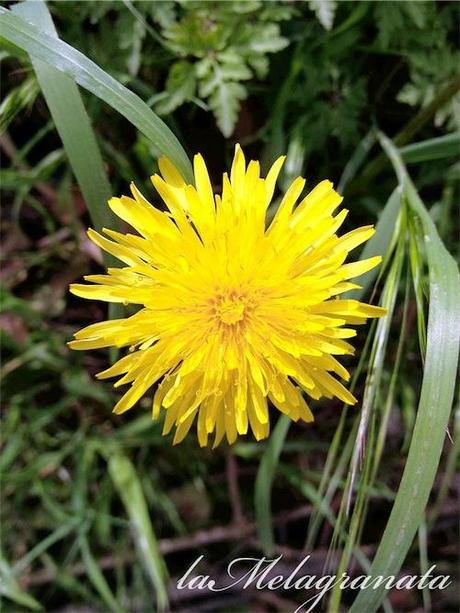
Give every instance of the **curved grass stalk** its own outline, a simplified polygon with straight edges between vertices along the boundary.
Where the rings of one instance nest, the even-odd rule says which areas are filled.
[[[164,611],[168,605],[168,599],[166,586],[167,572],[166,566],[162,555],[150,520],[146,501],[144,495],[141,482],[135,468],[129,459],[119,451],[109,459],[109,473],[124,505],[133,529],[133,537],[137,547],[140,558],[156,592],[157,610]]]
[[[112,193],[105,171],[100,151],[78,88],[73,79],[47,64],[32,57],[32,63],[37,79],[50,111],[55,126],[63,143],[65,151],[84,198],[94,226],[99,230],[103,227],[116,227],[117,221],[106,204]],[[29,0],[20,4],[14,5],[12,11],[34,23],[51,36],[57,38],[57,34],[46,4],[41,1]]]
[[[80,85],[98,97],[118,111],[150,140],[161,153],[169,157],[187,181],[194,181],[190,161],[181,145],[173,133],[159,117],[133,92],[126,88],[83,54],[61,40],[49,35],[4,7],[0,7],[0,36],[28,53],[35,60],[39,60],[70,76]]]
[[[407,460],[393,508],[371,568],[371,576],[389,577],[398,573],[422,521],[423,515],[436,474],[443,446],[448,421],[452,405],[460,341],[460,287],[457,266],[440,239],[429,213],[417,193],[406,171],[398,151],[388,138],[379,132],[378,137],[396,172],[410,210],[419,220],[424,232],[424,242],[428,260],[430,292],[426,350],[422,386],[416,421]],[[385,584],[375,589],[371,586],[361,591],[350,609],[350,613],[373,612],[379,607],[386,593]]]
[[[282,415],[279,419],[272,433],[260,462],[255,484],[254,501],[257,526],[258,533],[262,549],[267,556],[273,555],[274,545],[271,506],[271,495],[272,485],[282,448],[290,426],[291,422],[288,416]]]
[[[383,277],[383,272],[389,267],[392,255],[399,239],[401,211],[401,190],[397,187],[389,198],[381,214],[376,226],[376,233],[366,245],[359,258],[364,259],[377,255],[386,254],[379,277]],[[330,503],[336,491],[341,478],[351,457],[358,425],[357,420],[344,445],[342,440],[348,409],[344,407],[329,450],[318,493],[326,498],[327,504]],[[322,521],[323,515],[319,506],[315,505],[310,519],[306,544],[307,550],[312,548]],[[350,389],[353,390],[369,353],[370,344],[375,332],[376,322],[373,322],[368,335],[356,369],[351,380]],[[372,271],[357,278],[362,289],[349,291],[347,296],[360,300],[374,281],[376,275]],[[340,456],[337,460],[339,450],[340,448]]]
[[[406,232],[405,214],[403,216],[402,228],[399,234],[397,248],[385,281],[381,301],[381,305],[387,308],[387,316],[377,323],[373,338],[361,412],[358,423],[346,486],[331,547],[338,541],[339,532],[343,532],[343,526],[349,515],[353,495],[356,489],[356,498],[349,523],[349,528],[336,574],[339,576],[348,569],[351,558],[359,544],[368,506],[369,491],[373,484],[378,457],[375,452],[376,442],[385,438],[386,422],[382,418],[377,424],[377,410],[387,345],[397,297],[404,260]],[[342,593],[338,585],[333,589],[328,611],[338,611]],[[361,465],[363,465],[361,474],[358,481]]]

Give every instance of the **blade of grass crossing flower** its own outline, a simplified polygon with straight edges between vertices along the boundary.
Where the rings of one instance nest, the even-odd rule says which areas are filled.
[[[376,227],[376,233],[367,244],[362,253],[360,259],[364,259],[377,255],[384,255],[384,260],[381,269],[385,270],[390,264],[393,251],[400,239],[401,223],[401,189],[397,188],[393,192],[384,207]],[[342,444],[343,430],[348,409],[345,406],[328,453],[322,479],[318,490],[330,502],[335,494],[340,478],[344,471],[351,455],[353,443],[356,437],[356,430],[351,432],[345,445]],[[376,322],[373,322],[358,363],[351,380],[350,389],[352,391],[368,357],[370,346],[375,333]],[[319,507],[315,506],[310,517],[306,545],[307,550],[312,548],[318,532],[323,517]],[[358,278],[363,289],[347,292],[349,297],[361,299],[374,280],[376,275],[371,271]],[[336,464],[337,453],[340,448],[340,457]],[[332,477],[333,466],[337,466]]]
[[[112,457],[109,462],[109,471],[114,484],[123,503],[133,528],[133,536],[145,569],[152,582],[156,592],[158,609],[163,610],[168,606],[167,595],[165,582],[167,577],[167,569],[159,548],[149,516],[147,505],[143,492],[141,483],[134,466],[127,457],[119,454]]]
[[[318,490],[318,496],[325,499],[326,504],[330,505],[351,457],[358,426],[357,418],[344,444],[343,441],[344,429],[350,409],[348,405],[343,405],[340,420],[333,437],[322,473],[322,478]],[[321,505],[314,505],[310,518],[305,548],[309,550],[313,548],[323,517]],[[368,356],[376,322],[372,322],[371,330],[366,339],[364,347],[360,354],[359,362],[352,376],[349,388],[353,393],[357,381],[365,365]]]
[[[106,204],[111,196],[111,188],[104,167],[100,151],[78,88],[73,79],[49,65],[32,57],[32,62],[39,84],[48,106],[55,126],[63,143],[68,158],[86,203],[94,227],[100,231],[102,227],[119,228],[119,222]],[[51,16],[45,3],[41,0],[27,0],[20,4],[14,5],[12,11],[24,17],[37,25],[44,31],[57,38],[57,34]],[[109,317],[113,318],[122,316],[122,306],[109,304]],[[104,253],[104,260],[107,266],[117,266],[118,261],[110,255]],[[112,349],[111,354],[112,361],[116,359],[116,354]]]
[[[326,568],[330,567],[332,555],[337,549],[339,542],[342,546],[342,552],[338,567],[335,571],[336,576],[341,576],[347,569],[352,556],[357,549],[364,521],[366,506],[366,493],[370,474],[371,464],[371,453],[366,453],[363,460],[364,464],[358,485],[355,503],[351,518],[347,522],[348,514],[347,504],[349,504],[345,495],[342,499],[337,521],[329,549],[326,564]],[[330,613],[340,610],[340,603],[342,595],[342,591],[338,585],[335,585],[332,591],[327,611]],[[353,474],[349,472],[345,491],[350,490],[352,486]],[[370,429],[369,438],[373,438],[375,421],[373,414]],[[346,534],[345,539],[342,534]]]
[[[440,239],[433,221],[409,178],[397,149],[387,137],[379,133],[379,139],[386,153],[391,160],[407,198],[408,205],[419,218],[424,231],[430,282],[429,311],[425,360],[422,385],[416,421],[407,460],[393,508],[372,565],[371,575],[393,576],[399,572],[419,526],[435,479],[452,405],[460,341],[460,286],[457,266]],[[378,608],[386,592],[385,584],[374,589],[370,588],[362,590],[351,607],[351,613],[372,612]]]
[[[352,454],[353,444],[356,437],[358,422],[356,421],[350,433],[345,442],[342,441],[343,431],[341,431],[346,421],[346,408],[343,408],[341,420],[335,434],[332,445],[332,453],[327,455],[326,466],[327,470],[321,481],[318,491],[318,499],[325,501],[320,504],[316,503],[313,509],[309,524],[305,549],[310,551],[313,547],[323,520],[328,517],[324,514],[323,509],[332,505],[332,501],[341,484]],[[336,523],[338,527],[338,533],[343,529],[340,523],[340,517],[336,517]],[[340,456],[336,455],[340,448]],[[331,526],[336,527],[332,523]]]
[[[282,415],[279,419],[271,435],[264,453],[260,462],[255,484],[255,501],[254,499],[257,529],[262,549],[267,556],[273,555],[274,541],[272,522],[271,501],[271,496],[272,486],[281,451],[290,426],[291,421],[288,416]]]
[[[94,225],[99,230],[104,226],[113,228],[116,224],[115,219],[106,203],[111,196],[111,189],[106,175],[98,146],[78,88],[72,78],[32,56],[32,62],[37,78],[69,160],[82,192]],[[32,22],[49,35],[57,38],[57,33],[46,5],[42,0],[28,0],[23,3],[14,5],[13,12]]]
[[[176,137],[166,125],[137,95],[108,74],[83,54],[59,39],[49,35],[19,16],[0,6],[0,35],[17,46],[27,51],[34,60],[41,60],[73,78],[80,85],[100,98],[119,112],[150,140],[158,151],[171,159],[187,181],[193,182],[193,175],[190,161]]]

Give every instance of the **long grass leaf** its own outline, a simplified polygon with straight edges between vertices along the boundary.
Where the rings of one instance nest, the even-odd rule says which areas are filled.
[[[408,164],[412,163],[416,163],[449,157],[458,157],[460,149],[460,131],[404,146],[398,150],[404,162]]]
[[[141,483],[134,466],[126,456],[119,454],[112,457],[109,462],[109,469],[110,475],[124,505],[133,527],[133,534],[135,542],[145,568],[156,591],[158,608],[163,611],[167,605],[167,593],[165,583],[167,574],[166,567],[157,542],[149,516],[147,505],[143,492]]]
[[[50,65],[31,56],[31,60],[39,84],[48,106],[55,126],[62,141],[73,172],[76,178],[85,201],[94,227],[99,230],[106,226],[116,230],[119,226],[118,221],[106,204],[111,196],[111,188],[106,174],[98,145],[78,87],[73,79]],[[57,38],[57,33],[49,11],[43,0],[28,0],[13,6],[12,11],[34,23],[51,36]],[[122,305],[110,304],[108,310],[109,318],[122,317]],[[119,261],[104,252],[103,256],[106,266],[117,266]],[[111,349],[111,360],[115,361],[115,351]]]
[[[60,71],[32,56],[31,60],[41,89],[51,113],[56,128],[62,141],[72,169],[79,184],[94,226],[99,230],[103,227],[115,227],[115,219],[106,203],[111,195],[111,189],[104,168],[100,152],[78,88],[73,79]],[[57,38],[57,33],[46,5],[42,0],[28,0],[23,3],[15,5],[12,10],[39,27],[50,35]]]
[[[255,511],[258,533],[262,549],[267,556],[272,555],[274,547],[274,541],[272,524],[271,497],[272,486],[281,451],[291,422],[288,416],[282,415],[279,419],[272,433],[260,462],[255,484]]]
[[[101,570],[90,549],[86,535],[80,534],[79,541],[83,561],[89,578],[103,600],[111,611],[115,613],[123,613],[124,609],[119,605],[110,588]]]
[[[12,570],[0,552],[0,598],[5,597],[21,606],[31,610],[43,611],[44,610],[41,604],[35,599],[20,588],[13,575]]]
[[[356,174],[361,167],[368,155],[376,140],[375,131],[372,129],[366,134],[358,144],[353,154],[350,158],[345,167],[338,183],[337,190],[341,195],[345,189],[347,184],[356,176]]]
[[[123,115],[147,137],[161,153],[168,156],[181,172],[187,181],[194,181],[189,159],[176,137],[166,125],[137,95],[108,74],[83,54],[64,42],[47,34],[41,29],[3,7],[0,7],[0,36],[26,51],[35,59],[40,60],[69,75],[80,85],[100,98]]]
[[[12,570],[15,575],[22,573],[33,561],[44,553],[53,545],[60,540],[64,539],[69,534],[76,529],[81,520],[80,518],[74,518],[62,525],[58,526],[58,528],[38,543],[15,563]]]
[[[389,257],[396,243],[398,236],[397,226],[401,207],[402,190],[398,187],[392,192],[383,209],[375,228],[375,233],[372,237],[366,244],[360,255],[360,261],[377,255],[382,256],[389,260]],[[361,300],[375,279],[378,273],[378,269],[374,269],[356,278],[356,283],[361,284],[361,289],[351,291],[347,293],[347,297]]]
[[[372,576],[390,576],[398,573],[408,552],[421,521],[437,471],[452,405],[460,341],[460,287],[457,266],[440,239],[433,221],[408,176],[396,147],[383,135],[379,135],[380,141],[395,168],[410,208],[419,218],[425,233],[425,244],[428,262],[430,288],[426,354],[421,392],[416,421],[407,460],[393,508],[371,568]],[[386,592],[385,584],[374,589],[370,587],[361,591],[350,609],[351,613],[372,612],[380,606]]]
[[[363,400],[358,423],[345,491],[341,503],[337,525],[334,531],[333,542],[337,542],[342,523],[348,518],[353,495],[355,497],[354,505],[337,572],[338,577],[349,567],[351,556],[359,545],[367,511],[370,489],[373,484],[373,476],[375,471],[376,449],[376,440],[380,434],[377,422],[378,408],[378,399],[380,392],[388,341],[396,303],[405,254],[406,224],[402,223],[402,228],[399,234],[397,248],[387,275],[379,304],[387,309],[387,316],[378,320],[373,337],[367,372]],[[338,611],[343,591],[336,584],[332,591],[328,611]]]

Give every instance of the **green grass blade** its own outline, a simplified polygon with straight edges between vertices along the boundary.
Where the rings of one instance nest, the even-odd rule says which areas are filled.
[[[397,226],[401,207],[402,189],[396,188],[392,193],[384,207],[375,228],[376,232],[366,244],[360,255],[360,260],[366,259],[377,255],[384,256],[388,260],[396,243],[398,236]],[[360,290],[354,290],[347,292],[346,297],[361,300],[375,279],[378,273],[378,268],[357,277],[354,281],[362,287]]]
[[[271,493],[273,480],[281,451],[290,426],[291,421],[288,416],[282,415],[279,419],[268,441],[266,449],[261,459],[255,483],[255,513],[258,533],[262,549],[267,556],[273,555],[274,541],[272,524],[271,501]]]
[[[78,88],[73,79],[50,65],[31,56],[31,60],[41,89],[50,111],[55,126],[61,139],[72,169],[78,182],[93,224],[98,231],[107,226],[115,230],[120,226],[117,219],[106,204],[112,194],[111,189],[104,167],[100,151]],[[20,4],[14,5],[12,11],[37,24],[41,29],[57,39],[57,34],[51,16],[45,3],[41,0],[28,0]],[[109,305],[109,314],[111,318],[122,315],[122,308],[118,305]],[[110,255],[103,253],[104,261],[107,266],[118,266],[118,261]],[[111,359],[114,361],[114,351]]]
[[[361,167],[368,155],[376,140],[375,131],[372,129],[367,133],[359,143],[345,167],[338,183],[337,190],[341,195],[345,189],[347,184],[356,176],[356,174]]]
[[[336,575],[340,576],[348,568],[354,551],[359,545],[367,511],[370,489],[373,485],[372,477],[375,469],[376,452],[376,440],[378,436],[377,417],[379,410],[378,398],[380,393],[389,336],[398,294],[405,253],[405,225],[403,221],[399,234],[397,248],[386,276],[381,298],[379,304],[387,309],[387,315],[377,321],[372,338],[372,343],[360,414],[358,418],[358,427],[354,443],[346,486],[340,507],[337,524],[334,530],[333,543],[338,542],[339,535],[350,514],[352,496],[355,496],[353,508]],[[332,591],[328,611],[338,611],[343,592],[337,584]]]
[[[82,557],[88,576],[94,586],[109,609],[115,613],[123,613],[124,609],[118,604],[103,574],[100,569],[98,564],[91,552],[86,535],[81,534],[79,540]]]
[[[31,610],[43,611],[43,608],[41,604],[31,596],[21,589],[14,578],[12,570],[0,552],[0,598],[5,597],[21,606]],[[15,609],[9,609],[11,611]],[[7,609],[2,609],[6,611]]]
[[[431,528],[438,517],[445,500],[448,495],[449,489],[454,480],[458,470],[460,455],[460,399],[458,399],[457,405],[454,410],[453,427],[453,443],[449,450],[446,465],[442,477],[441,482],[435,502],[431,508],[428,520],[428,527]]]
[[[424,231],[430,282],[430,295],[425,362],[421,392],[416,421],[407,460],[397,495],[385,530],[371,568],[371,576],[381,575],[387,577],[398,573],[420,525],[437,470],[444,441],[453,398],[460,341],[460,287],[457,266],[440,239],[432,220],[409,178],[396,148],[385,136],[379,135],[380,140],[392,162],[403,186],[408,205],[419,218]],[[384,584],[375,589],[369,588],[361,591],[350,609],[351,613],[372,612],[380,606],[386,591]]]
[[[404,258],[404,247],[405,233],[402,232],[395,255],[385,280],[380,305],[388,310],[386,316],[378,320],[376,327],[371,350],[367,375],[365,385],[356,442],[353,452],[350,469],[350,483],[348,491],[347,516],[351,505],[351,497],[353,493],[354,485],[359,470],[359,466],[365,454],[366,438],[369,422],[376,409],[376,401],[379,392],[381,380],[383,373],[387,346],[398,293]]]
[[[148,138],[161,153],[168,156],[181,172],[186,180],[192,182],[193,178],[190,161],[176,137],[166,125],[139,97],[108,74],[83,54],[64,42],[47,34],[43,30],[0,6],[0,36],[27,52],[36,60],[41,60],[73,78],[77,83],[100,98],[123,115]]]
[[[10,91],[3,100],[0,105],[0,134],[4,133],[15,118],[32,106],[39,92],[39,88],[35,77],[32,75],[26,78],[21,84]]]
[[[418,539],[420,563],[420,574],[423,575],[429,570],[430,566],[428,556],[428,547],[427,538],[428,534],[426,522],[424,519],[420,525],[418,532]],[[424,586],[422,589],[423,607],[424,611],[432,611],[431,600],[431,595],[428,586]]]
[[[80,187],[94,226],[99,230],[103,227],[115,227],[116,221],[106,203],[112,194],[98,146],[78,88],[73,79],[48,64],[36,59],[32,55],[31,59],[41,89],[48,106],[56,128],[62,141],[71,166]],[[39,27],[57,39],[57,34],[46,4],[40,0],[28,0],[23,3],[14,6],[13,11]]]
[[[454,132],[454,133],[408,145],[399,149],[400,155],[405,163],[415,163],[458,156],[460,151],[460,132]]]
[[[12,570],[15,575],[18,575],[24,571],[34,560],[45,552],[53,545],[60,540],[64,539],[69,534],[76,529],[76,528],[81,521],[80,518],[72,518],[70,521],[60,526],[54,531],[42,540],[29,551],[15,563]]]
[[[423,244],[423,237],[418,236],[420,232],[417,226],[417,218],[414,219],[411,209],[409,211],[409,222],[410,226],[409,239],[409,261],[410,265],[416,304],[417,323],[419,343],[421,349],[422,357],[425,353],[426,349],[426,325],[424,276],[425,266]]]
[[[156,591],[158,608],[164,611],[168,602],[165,582],[167,575],[166,565],[160,552],[149,516],[147,505],[142,489],[141,483],[134,467],[128,458],[122,455],[114,455],[109,462],[109,471],[114,484],[121,498],[134,529],[134,538],[143,563]]]

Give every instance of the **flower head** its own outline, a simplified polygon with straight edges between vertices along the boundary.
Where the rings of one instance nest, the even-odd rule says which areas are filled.
[[[214,446],[225,436],[230,444],[250,427],[258,441],[269,435],[269,402],[294,420],[314,420],[303,393],[314,399],[336,397],[351,405],[357,400],[334,376],[349,380],[349,373],[334,356],[353,353],[353,348],[346,340],[357,333],[346,324],[364,324],[367,318],[384,315],[384,309],[349,299],[338,299],[339,295],[358,286],[347,281],[379,264],[380,257],[344,264],[349,252],[374,234],[372,226],[360,227],[340,237],[336,233],[348,213],[345,209],[333,216],[342,199],[325,179],[296,205],[304,189],[305,179],[298,177],[286,192],[268,228],[266,216],[284,158],[277,159],[265,178],[261,178],[258,161],[246,164],[242,149],[237,145],[230,175],[224,174],[222,196],[214,194],[203,158],[197,154],[194,159],[195,186],[186,184],[174,165],[166,158],[159,159],[160,176],[155,174],[151,180],[170,212],[162,212],[151,205],[132,183],[132,197],[113,198],[108,202],[112,210],[140,234],[123,234],[104,228],[105,237],[89,229],[89,236],[96,244],[126,264],[123,268],[109,268],[106,275],[91,275],[84,278],[91,284],[73,284],[70,290],[79,297],[140,305],[140,310],[130,317],[96,323],[76,333],[70,347],[81,350],[113,346],[130,348],[127,354],[97,377],[102,378],[122,376],[114,385],[131,384],[114,408],[116,414],[130,409],[153,385],[153,419],[165,408],[164,435],[175,425],[175,444],[185,437],[196,417],[199,444],[206,446],[209,434],[215,432]]]

